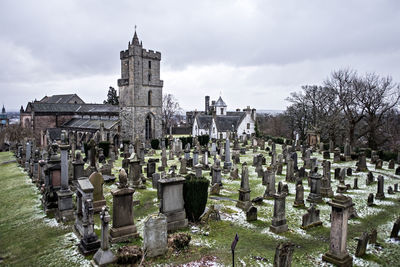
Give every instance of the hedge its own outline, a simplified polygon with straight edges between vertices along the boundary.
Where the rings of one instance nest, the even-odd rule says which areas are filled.
[[[203,214],[207,203],[208,195],[208,188],[210,183],[209,180],[203,177],[197,179],[194,174],[189,174],[185,177],[186,180],[183,186],[184,205],[187,216],[190,222],[194,222],[199,221],[200,216]]]

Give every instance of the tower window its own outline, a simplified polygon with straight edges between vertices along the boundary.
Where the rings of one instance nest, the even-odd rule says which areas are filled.
[[[151,89],[148,93],[148,104],[149,106],[152,105],[152,93]]]
[[[148,61],[148,68],[151,69],[151,61]]]
[[[224,113],[224,109],[223,108],[219,109],[221,110],[221,115],[225,114]]]
[[[149,73],[148,76],[148,80],[150,83],[151,79],[151,73]]]

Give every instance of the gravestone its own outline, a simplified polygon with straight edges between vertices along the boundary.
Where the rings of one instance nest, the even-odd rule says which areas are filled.
[[[188,221],[186,218],[186,213],[184,208],[183,191],[183,185],[186,179],[182,177],[173,177],[175,178],[161,179],[159,180],[160,198],[160,213],[164,214],[167,218],[167,229],[169,232],[186,227],[188,225]]]
[[[374,194],[372,193],[371,192],[368,196],[367,202],[367,206],[373,206],[374,204]]]
[[[109,233],[108,235],[109,224],[111,220],[110,216],[108,212],[108,208],[105,206],[102,210],[100,214],[101,226],[101,245],[100,249],[96,252],[93,258],[93,263],[98,266],[104,266],[115,262],[116,258],[110,249],[109,240]]]
[[[253,206],[251,206],[247,209],[246,214],[246,220],[249,222],[258,220],[257,219],[257,208]]]
[[[347,176],[352,176],[352,168],[347,168],[346,173]]]
[[[379,159],[376,160],[375,169],[382,169],[383,165],[383,160]]]
[[[300,183],[296,185],[296,194],[294,204],[293,206],[296,207],[304,207],[304,188],[302,184],[303,183]]]
[[[400,216],[395,222],[392,229],[390,236],[390,238],[394,238],[395,240],[399,240],[400,223]]]
[[[349,209],[355,204],[352,204],[351,198],[347,197],[343,195],[336,195],[328,204],[332,207],[331,218],[330,245],[329,251],[325,253],[322,257],[323,260],[339,266],[351,266],[353,261],[352,257],[348,254],[347,249],[347,237],[348,227]]]
[[[373,183],[374,181],[374,176],[372,172],[370,172],[372,171],[368,172],[366,181],[366,185],[369,185]]]
[[[274,260],[274,267],[290,267],[291,265],[293,253],[295,245],[289,242],[284,242],[286,243],[280,243],[276,248]]]
[[[384,177],[381,175],[379,175],[377,179],[378,181],[377,188],[377,192],[375,196],[375,198],[380,200],[385,199],[384,188]]]
[[[300,168],[298,174],[300,176],[298,177],[302,179],[306,177],[306,172],[304,167],[302,167]]]
[[[249,180],[248,169],[247,164],[243,164],[242,167],[241,183],[239,191],[239,199],[236,205],[236,207],[238,207],[244,210],[246,210],[251,206],[250,193],[251,192],[249,184]]]
[[[353,189],[359,189],[358,186],[358,178],[354,178],[353,182],[354,180],[353,185]]]
[[[265,181],[266,189],[263,198],[267,199],[269,198],[273,198],[273,196],[276,192],[275,185],[275,174],[273,168],[267,168],[266,173],[265,171],[266,178],[265,176]]]
[[[323,151],[323,159],[330,159],[330,152],[328,151]]]
[[[396,175],[400,175],[400,166],[398,166],[395,171],[395,173]]]
[[[394,193],[399,192],[398,189],[398,183],[395,183],[394,186],[394,192],[396,192]]]
[[[165,254],[168,249],[167,238],[168,240],[167,231],[167,217],[160,213],[158,214],[153,214],[148,216],[144,223],[143,238],[143,247],[148,257],[154,257]]]
[[[316,209],[315,205],[313,202],[310,207],[307,209],[307,213],[302,216],[302,229],[307,229],[313,227],[322,225],[322,223],[320,220],[320,210]]]
[[[357,242],[358,240],[355,256],[357,257],[361,257],[365,255],[366,253],[367,246],[369,238],[369,236],[367,232],[362,232],[364,233],[360,236],[362,237],[357,238]]]
[[[157,189],[158,185],[158,180],[160,180],[160,173],[153,173],[152,178],[152,187],[155,189]]]
[[[226,138],[225,147],[225,155],[224,170],[227,172],[229,172],[232,166],[231,158],[230,153],[230,141],[228,137]]]
[[[389,169],[394,169],[395,167],[395,163],[394,159],[392,159],[389,161],[388,168]]]
[[[106,201],[103,194],[103,190],[104,180],[102,174],[98,172],[94,172],[90,175],[89,180],[93,186],[94,189],[93,194],[93,205],[94,213],[97,213],[101,211],[104,206],[106,206]]]
[[[217,159],[214,163],[212,167],[212,185],[216,184],[216,183],[222,186],[221,174],[220,161]]]
[[[390,186],[388,188],[388,194],[394,194],[393,188]]]
[[[340,175],[341,169],[339,168],[335,168],[334,175],[334,179],[336,180],[340,180]]]
[[[69,186],[68,163],[68,155],[69,145],[67,145],[65,139],[65,134],[64,136],[63,144],[59,146],[61,150],[61,189],[57,192],[58,200],[58,205],[57,216],[58,220],[64,221],[70,221],[74,219],[74,210],[72,198],[73,193],[70,189]]]
[[[45,181],[43,191],[42,200],[41,198],[43,208],[46,213],[58,208],[58,198],[57,193],[61,186],[61,161],[59,156],[57,155],[58,145],[56,142],[51,145],[49,156],[50,155],[47,166],[44,171],[45,173]]]
[[[124,242],[139,236],[136,226],[134,223],[133,202],[133,193],[136,191],[132,188],[128,188],[126,173],[121,169],[119,176],[119,184],[117,189],[110,190],[113,197],[113,223],[112,227],[110,231],[110,241],[113,243],[120,242]]]
[[[294,170],[294,162],[292,158],[289,158],[287,162],[286,179],[287,182],[293,182],[295,181]]]
[[[283,193],[274,194],[274,209],[273,216],[270,228],[270,231],[277,234],[288,231],[288,226],[286,222],[285,211],[285,204],[286,194],[284,193]]]
[[[92,200],[90,199],[86,199],[83,204],[83,208],[84,210],[82,220],[83,234],[78,247],[81,253],[85,255],[91,254],[97,251],[100,247],[101,243],[94,231],[94,218],[93,220],[94,213],[93,209]]]
[[[362,151],[359,153],[359,157],[357,165],[357,171],[362,171],[360,172],[366,171],[368,170],[366,162],[366,157],[364,151]]]
[[[156,159],[149,159],[147,163],[147,178],[152,178],[154,173],[156,172]]]
[[[320,190],[321,186],[321,180],[322,176],[317,173],[313,173],[310,177],[311,180],[310,193],[308,196],[307,201],[313,203],[320,203],[322,202],[322,198]]]
[[[187,160],[184,158],[183,157],[180,161],[181,165],[180,166],[179,174],[187,174]]]
[[[334,157],[333,162],[336,163],[340,162],[340,148],[335,148],[334,153]]]
[[[369,243],[371,244],[375,244],[376,246],[377,242],[377,229],[375,228],[373,229],[372,229],[369,235]]]

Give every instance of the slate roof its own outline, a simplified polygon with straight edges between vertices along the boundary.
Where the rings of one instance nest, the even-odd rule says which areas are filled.
[[[226,103],[222,100],[221,95],[214,105],[216,107],[227,107]]]
[[[225,116],[216,116],[216,123],[217,129],[219,132],[223,132],[232,131],[232,130],[236,131],[240,123],[244,117],[245,116],[231,116],[227,115]],[[233,129],[232,127],[233,124]]]
[[[200,115],[196,116],[196,117],[199,129],[210,129],[210,128],[212,124],[212,116],[210,115]]]
[[[39,101],[42,103],[57,103],[61,104],[65,103],[69,103],[70,100],[75,97],[79,98],[79,99],[83,104],[84,102],[78,95],[74,94],[65,94],[63,95],[58,95],[46,96],[42,99]]]
[[[118,117],[119,112],[119,108],[120,107],[106,104],[66,104],[68,103],[60,104],[55,103],[29,102],[25,112],[30,112],[32,111],[40,113],[40,112],[47,113],[72,113],[76,114],[99,113],[115,113],[109,115],[117,115]]]
[[[69,121],[65,123],[60,127],[65,128],[84,129],[95,130],[99,130],[100,128],[100,124],[103,123],[104,125],[104,129],[109,130],[118,124],[119,120],[108,120],[90,119],[74,118]]]

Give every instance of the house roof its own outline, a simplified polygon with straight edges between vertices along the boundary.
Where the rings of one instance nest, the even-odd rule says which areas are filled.
[[[39,102],[44,103],[57,103],[61,104],[66,103],[70,103],[69,100],[70,102],[72,98],[77,97],[80,101],[78,102],[83,103],[85,102],[76,94],[64,94],[62,95],[58,95],[46,96],[42,98]]]
[[[227,107],[226,103],[222,100],[221,96],[220,96],[214,105],[216,107]]]
[[[86,129],[93,130],[99,130],[102,122],[104,125],[104,129],[110,130],[112,128],[116,125],[117,125],[119,121],[117,120],[109,120],[101,119],[103,120],[97,119],[89,119],[73,118],[67,122],[62,125],[62,128]]]
[[[197,114],[196,118],[198,125],[199,128],[202,129],[210,129],[210,128],[212,124],[212,116],[210,115],[200,115],[202,114],[198,115]]]
[[[51,113],[72,113],[76,114],[99,113],[115,113],[117,116],[119,113],[119,108],[120,107],[106,104],[70,104],[66,103],[60,104],[55,103],[29,102],[26,109],[26,112],[32,112],[32,111],[36,112]]]

